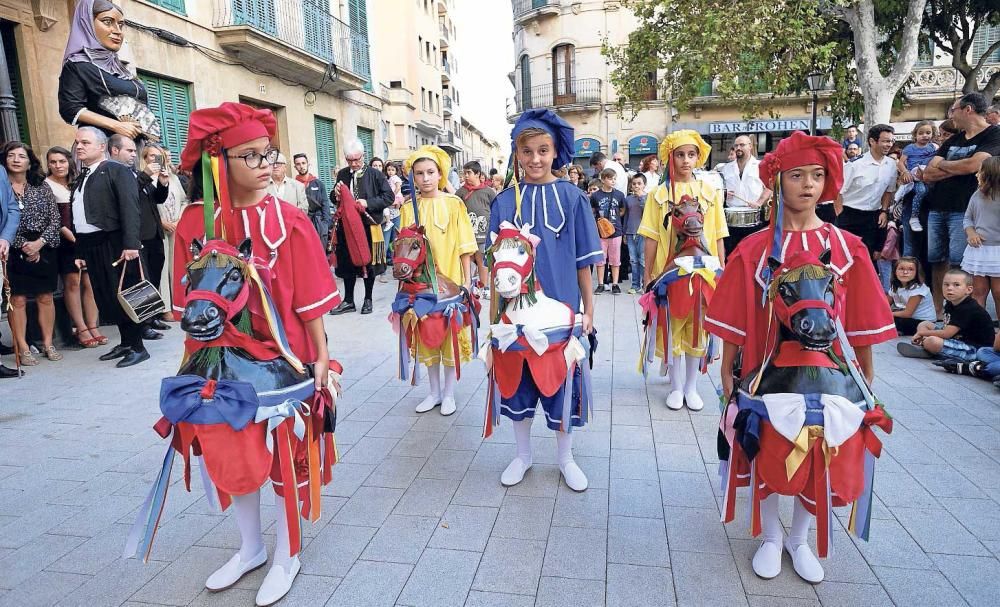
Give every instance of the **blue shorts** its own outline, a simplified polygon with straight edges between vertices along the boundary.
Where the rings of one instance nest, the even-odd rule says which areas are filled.
[[[959,266],[962,262],[964,253],[967,243],[967,238],[963,226],[964,212],[936,211],[930,211],[928,216],[927,235],[928,248],[927,255],[929,263],[940,263],[947,262],[954,266]]]
[[[977,353],[979,349],[976,347],[956,339],[944,339],[942,348],[938,355],[941,357],[948,358],[964,362],[971,362],[977,359]]]
[[[520,421],[534,418],[537,404],[541,402],[546,424],[550,430],[561,431],[566,385],[561,386],[556,393],[549,397],[542,395],[532,377],[526,360],[523,364],[521,380],[516,393],[510,398],[501,398],[500,413],[514,421]],[[578,406],[581,401],[581,392],[583,385],[582,370],[578,364],[575,369],[572,385],[573,392],[570,403],[575,409],[570,416],[570,422],[573,427],[580,427],[584,425]],[[582,364],[588,364],[585,360]]]

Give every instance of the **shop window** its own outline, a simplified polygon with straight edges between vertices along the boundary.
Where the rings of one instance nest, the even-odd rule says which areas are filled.
[[[332,120],[314,115],[314,124],[316,151],[315,164],[318,179],[330,190],[334,187],[335,178],[332,174],[332,170],[336,165],[337,152],[336,147],[336,123]]]
[[[185,82],[141,72],[137,74],[146,88],[149,108],[158,118],[161,124],[161,143],[169,152],[174,163],[179,162],[180,153],[187,140],[189,117],[194,108],[192,100],[190,84]]]

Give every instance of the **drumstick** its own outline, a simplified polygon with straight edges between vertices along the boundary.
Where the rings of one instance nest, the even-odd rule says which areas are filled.
[[[757,205],[756,201],[750,201],[743,198],[732,192],[732,196],[737,199],[746,203],[756,208],[759,208],[764,205]]]

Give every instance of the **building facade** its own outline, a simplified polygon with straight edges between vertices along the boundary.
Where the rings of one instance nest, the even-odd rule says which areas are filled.
[[[515,98],[508,103],[508,119],[511,123],[527,108],[552,107],[576,129],[575,161],[589,171],[588,158],[599,150],[609,155],[621,152],[630,166],[636,169],[642,157],[655,153],[660,139],[670,131],[687,128],[697,130],[714,147],[709,166],[724,161],[736,135],[747,134],[756,139],[758,155],[772,149],[794,130],[809,130],[813,103],[810,96],[774,99],[762,115],[779,117],[747,121],[737,105],[718,96],[713,82],[704,82],[702,92],[683,113],[672,106],[651,78],[645,104],[634,119],[621,118],[615,106],[617,96],[608,79],[612,68],[600,51],[605,38],[612,45],[624,44],[638,23],[633,14],[616,0],[512,0],[514,23],[515,71],[510,75],[515,85]],[[908,137],[914,121],[924,119],[943,120],[952,99],[961,95],[962,81],[950,64],[951,58],[938,49],[923,49],[903,109],[892,116],[900,140]],[[978,59],[1000,36],[1000,26],[982,26],[970,54]],[[822,134],[832,128],[832,118],[820,92],[816,130]],[[1000,51],[996,52],[984,77],[1000,68]]]
[[[497,155],[479,129],[462,127],[469,124],[461,113],[460,59],[454,49],[463,29],[455,20],[455,7],[457,0],[373,0],[372,29],[375,73],[382,83],[380,90],[385,101],[384,114],[388,134],[387,155],[389,160],[402,161],[421,145],[434,144],[448,152],[456,166],[473,159],[479,160],[489,167],[495,166]]]
[[[224,101],[237,101],[274,110],[278,124],[277,146],[287,155],[306,152],[316,175],[331,184],[333,170],[344,163],[338,150],[347,138],[359,137],[373,155],[383,147],[382,100],[372,85],[368,38],[368,10],[365,0],[124,0],[121,4],[129,23],[121,56],[132,64],[148,90],[150,108],[160,119],[163,129],[163,142],[176,162],[186,139],[189,113],[197,108],[214,106]],[[0,0],[0,29],[18,113],[19,136],[41,151],[51,146],[71,144],[74,130],[59,118],[56,94],[61,63],[75,3],[69,0]]]

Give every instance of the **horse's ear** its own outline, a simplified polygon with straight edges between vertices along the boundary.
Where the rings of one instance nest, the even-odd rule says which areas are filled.
[[[821,263],[825,266],[830,264],[831,260],[831,249],[827,248],[820,254],[819,259]]]
[[[238,247],[238,250],[240,254],[244,259],[249,260],[252,255],[252,240],[248,238],[242,241]]]
[[[204,245],[199,239],[196,238],[191,241],[190,246],[190,251],[194,256],[198,256],[202,252]]]
[[[773,256],[768,256],[768,265],[771,270],[772,274],[777,271],[777,269],[781,266],[782,262],[778,259]]]

